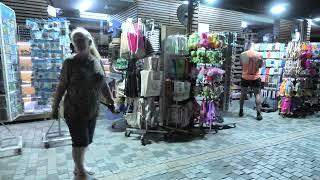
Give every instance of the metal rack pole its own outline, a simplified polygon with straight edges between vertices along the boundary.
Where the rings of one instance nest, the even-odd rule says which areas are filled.
[[[43,142],[46,148],[49,148],[50,146],[50,142],[59,142],[64,141],[72,139],[71,138],[69,131],[63,131],[61,127],[61,118],[53,120],[53,121],[50,126],[46,133],[43,136]],[[53,126],[56,121],[58,122],[58,131],[51,131]]]

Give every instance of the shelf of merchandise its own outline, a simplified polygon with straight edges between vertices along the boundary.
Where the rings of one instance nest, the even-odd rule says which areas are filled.
[[[4,128],[6,131],[1,130],[2,135],[4,135],[0,137],[0,152],[5,151],[11,150],[15,150],[20,154],[22,150],[22,136],[16,136],[4,122],[8,122],[13,121],[18,118],[23,111],[23,107],[22,100],[20,84],[20,74],[18,62],[18,57],[16,41],[16,34],[17,30],[16,23],[16,16],[14,10],[13,10],[2,3],[0,3],[0,71],[0,91],[2,95],[0,98],[0,128]]]
[[[282,61],[284,60],[286,55],[286,51],[285,44],[281,43],[256,43],[254,48],[255,50],[263,54],[264,66],[262,67],[267,68],[273,68],[271,67],[266,67],[266,61],[269,60],[278,61]],[[279,74],[272,74],[274,75],[266,74],[264,75],[268,76],[278,76],[278,80],[277,87],[279,86],[280,81],[281,73]],[[271,53],[276,54],[272,56],[272,55],[266,57],[267,53]],[[269,82],[265,83],[265,84],[267,88],[269,84],[273,84]],[[282,67],[282,63],[276,63],[281,65],[280,67],[276,67],[276,68],[280,68]],[[263,48],[266,47],[268,48]],[[261,75],[263,75],[262,73]]]
[[[32,85],[32,75],[33,71],[32,71],[31,50],[31,44],[28,42],[18,42],[17,45],[18,45],[19,63],[21,71],[21,78],[22,82],[21,86],[22,94],[22,98],[24,106],[24,111],[22,115],[16,119],[17,121],[38,120],[43,119],[47,119],[50,117],[49,113],[38,113],[33,111],[35,110],[28,110],[28,105],[29,107],[32,103],[32,97],[34,96],[35,90],[33,86]]]
[[[32,38],[30,42],[31,48],[31,69],[29,66],[27,69],[32,71],[31,79],[32,83],[31,83],[34,88],[34,95],[32,95],[32,100],[35,104],[33,108],[35,112],[40,112],[44,114],[51,112],[51,105],[56,86],[58,83],[59,76],[61,69],[64,58],[65,59],[71,55],[70,47],[69,30],[69,23],[67,20],[59,18],[53,18],[55,19],[42,20],[32,19],[28,19],[26,22],[28,28],[30,28],[31,38]],[[27,72],[23,73],[26,74]]]
[[[64,59],[71,57],[69,30],[70,22],[63,18],[53,18],[48,20],[40,19],[27,19],[26,24],[27,28],[30,28],[31,40],[31,56],[32,70],[31,83],[34,88],[34,94],[31,99],[29,109],[32,110],[35,115],[39,114],[41,116],[48,116],[51,111],[52,100],[59,80],[61,70]],[[64,118],[59,118],[53,120],[47,131],[44,134],[42,139],[45,147],[49,147],[49,142],[55,142],[69,140],[70,138],[69,132],[62,129],[61,124]],[[56,128],[52,129],[55,122],[57,122],[58,127],[56,132]]]
[[[240,87],[242,72],[242,67],[240,63],[240,56],[243,51],[244,53],[245,43],[245,38],[243,38],[242,39],[241,34],[238,34],[236,41],[236,45],[233,47],[235,48],[234,53],[235,54],[233,58],[232,59],[232,74],[231,83],[232,81],[231,88],[231,99],[234,100],[239,99],[240,97],[241,85]]]
[[[312,115],[320,111],[320,73],[319,75],[320,67],[320,52],[320,42],[289,42],[287,50],[289,58],[286,59],[286,64],[284,68],[284,72],[282,77],[283,83],[292,82],[295,88],[291,89],[286,85],[285,94],[281,96],[279,103],[281,107],[279,110],[279,114],[283,117],[304,118],[307,116]],[[283,105],[282,101],[288,101],[293,108],[285,109]],[[311,64],[309,66],[305,66],[303,62],[308,62]],[[297,69],[293,72],[287,71],[294,68]],[[297,50],[298,56],[293,56]],[[288,63],[291,62],[300,62],[296,64]],[[304,56],[308,54],[311,56]],[[296,85],[300,83],[303,85]],[[314,69],[313,73],[310,72]],[[292,47],[298,47],[296,49]]]
[[[20,79],[18,63],[17,57],[16,32],[16,26],[15,15],[14,11],[4,5],[0,3],[0,56],[1,60],[0,67],[1,70],[0,75],[0,88],[4,88],[0,91],[4,91],[1,97],[2,104],[0,104],[0,121],[13,121],[23,112],[20,84],[21,83]]]
[[[282,75],[283,69],[283,61],[286,57],[286,44],[282,43],[256,43],[258,44],[254,44],[254,49],[259,52],[262,53],[263,59],[263,66],[260,70],[261,73],[262,68],[264,68],[266,72],[260,76],[262,80],[263,86],[262,90],[261,88],[261,93],[264,98],[264,100],[262,106],[262,111],[267,112],[273,112],[277,110],[272,104],[271,107],[273,108],[267,108],[271,105],[267,102],[271,102],[276,101],[279,99],[278,93]],[[272,69],[270,68],[278,69],[278,73],[275,74],[271,74],[267,73],[267,69]],[[277,65],[268,65],[268,61],[273,62]]]
[[[19,62],[21,71],[21,75],[22,85],[21,83],[23,102],[24,100],[24,106],[26,110],[26,102],[27,104],[26,98],[31,98],[32,94],[28,93],[29,92],[25,89],[31,87],[32,89],[31,81],[32,74],[31,51],[31,47],[30,43],[20,42],[18,42]]]

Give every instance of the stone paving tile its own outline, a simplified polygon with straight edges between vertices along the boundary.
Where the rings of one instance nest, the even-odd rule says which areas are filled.
[[[187,142],[168,143],[160,141],[147,146],[141,146],[135,135],[127,139],[122,132],[111,132],[109,128],[111,123],[102,112],[100,116],[101,120],[98,121],[93,144],[89,148],[87,160],[88,165],[95,166],[97,177],[106,177],[123,174],[135,168],[146,167],[160,167],[160,173],[152,175],[161,178],[165,177],[184,178],[188,178],[187,174],[193,178],[208,179],[221,179],[231,177],[243,179],[250,179],[252,175],[258,179],[275,178],[269,174],[273,172],[282,176],[278,178],[286,178],[282,174],[289,173],[283,169],[289,166],[295,174],[290,177],[298,177],[302,179],[317,178],[320,167],[320,156],[319,152],[320,146],[320,135],[305,137],[303,133],[312,130],[320,130],[320,122],[315,120],[316,116],[303,119],[284,119],[276,115],[264,113],[264,120],[260,122],[255,121],[250,115],[255,113],[250,109],[246,109],[244,118],[237,118],[237,106],[232,106],[230,111],[235,113],[228,113],[225,118],[226,122],[231,121],[237,121],[237,128],[220,131],[215,135],[208,135],[203,139],[198,139]],[[44,149],[41,137],[50,124],[50,120],[39,122],[9,125],[15,133],[23,136],[24,146],[22,156],[12,156],[12,152],[0,153],[0,179],[10,176],[17,178],[25,177],[31,179],[37,175],[49,178],[61,178],[72,177],[73,165],[70,142],[53,145],[50,149]],[[211,161],[205,158],[196,160],[196,171],[193,167],[188,171],[176,170],[175,173],[169,172],[170,168],[159,165],[178,161],[183,158],[209,153],[215,151],[221,155],[221,159]],[[224,149],[228,149],[245,144],[257,144],[261,141],[271,143],[270,147],[263,147],[263,149],[246,150],[247,152],[234,155],[224,153]],[[278,146],[267,139],[300,133],[293,142],[284,143],[285,139],[279,142]],[[141,179],[149,177],[153,174],[145,174]],[[5,135],[0,126],[0,136]],[[195,163],[190,160],[190,164]],[[133,174],[134,178],[138,177]]]
[[[223,166],[221,170],[217,167],[219,173],[225,176],[224,178],[218,178],[214,176],[214,173],[208,174],[201,174],[201,176],[197,176],[197,171],[189,171],[181,170],[180,172],[188,177],[192,177],[196,176],[200,178],[227,179],[263,179],[292,180],[309,179],[320,180],[320,171],[318,171],[320,168],[319,164],[312,163],[319,159],[320,151],[318,150],[313,152],[311,155],[308,150],[300,145],[306,142],[320,145],[320,142],[313,141],[314,139],[307,137],[302,138],[297,141],[293,141],[257,150],[247,153],[240,154],[230,158],[223,159],[223,163],[219,163],[220,160],[214,160],[211,162],[204,163],[197,166],[194,168],[201,167],[212,167],[211,164]],[[291,165],[280,168],[276,165],[272,166],[267,162],[272,161],[279,161],[283,159],[271,155],[268,151],[269,150],[275,154],[277,154],[281,156],[289,151],[293,152],[296,148],[294,147],[298,147],[299,154],[302,164],[310,164],[310,161],[307,159],[311,159],[311,164],[313,165],[305,167],[301,171],[301,166],[295,163],[295,158],[285,157],[286,161],[286,165]],[[259,153],[265,155],[270,158],[263,160],[267,163],[264,166],[260,163],[256,163],[253,167],[249,164],[245,164],[243,168],[239,169],[233,161],[230,161],[230,159],[240,157],[244,160],[250,156],[254,158],[255,153]],[[231,166],[235,168],[231,172],[227,171],[227,167],[231,167]],[[159,178],[164,180],[165,174],[156,176]],[[320,137],[320,134],[316,135]],[[179,179],[181,177],[176,177]],[[153,177],[150,177],[151,180]],[[237,163],[241,164],[240,162]]]

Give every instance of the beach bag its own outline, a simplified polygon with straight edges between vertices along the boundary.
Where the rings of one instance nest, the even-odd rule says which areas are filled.
[[[163,72],[161,71],[143,70],[140,72],[141,76],[141,96],[146,97],[160,96],[162,86],[162,80]]]
[[[174,93],[173,100],[176,101],[183,101],[189,99],[190,93],[191,84],[190,82],[174,81]]]

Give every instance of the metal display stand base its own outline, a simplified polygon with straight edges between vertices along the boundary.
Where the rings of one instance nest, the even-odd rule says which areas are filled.
[[[23,143],[22,142],[22,136],[15,136],[9,128],[2,122],[0,124],[8,131],[11,136],[2,138],[0,140],[0,152],[12,150],[16,150],[19,154],[22,152]],[[9,145],[4,145],[4,142],[6,142],[8,141],[10,142]],[[10,143],[14,141],[16,142],[13,144]]]
[[[49,148],[51,142],[59,142],[69,140],[71,140],[71,137],[69,131],[63,131],[61,128],[61,119],[56,119],[55,121],[54,119],[46,133],[43,136],[43,141],[45,148]],[[58,124],[58,131],[52,131],[53,126],[57,120]]]
[[[214,129],[220,130],[232,128],[236,128],[236,123],[218,123],[214,125],[211,127]]]
[[[162,130],[151,130],[147,128],[145,129],[130,128],[126,128],[125,135],[125,137],[130,137],[131,134],[136,134],[141,135],[141,144],[144,146],[151,143],[149,139],[148,138],[148,134],[152,133],[156,133],[165,135],[168,134],[168,131]]]

